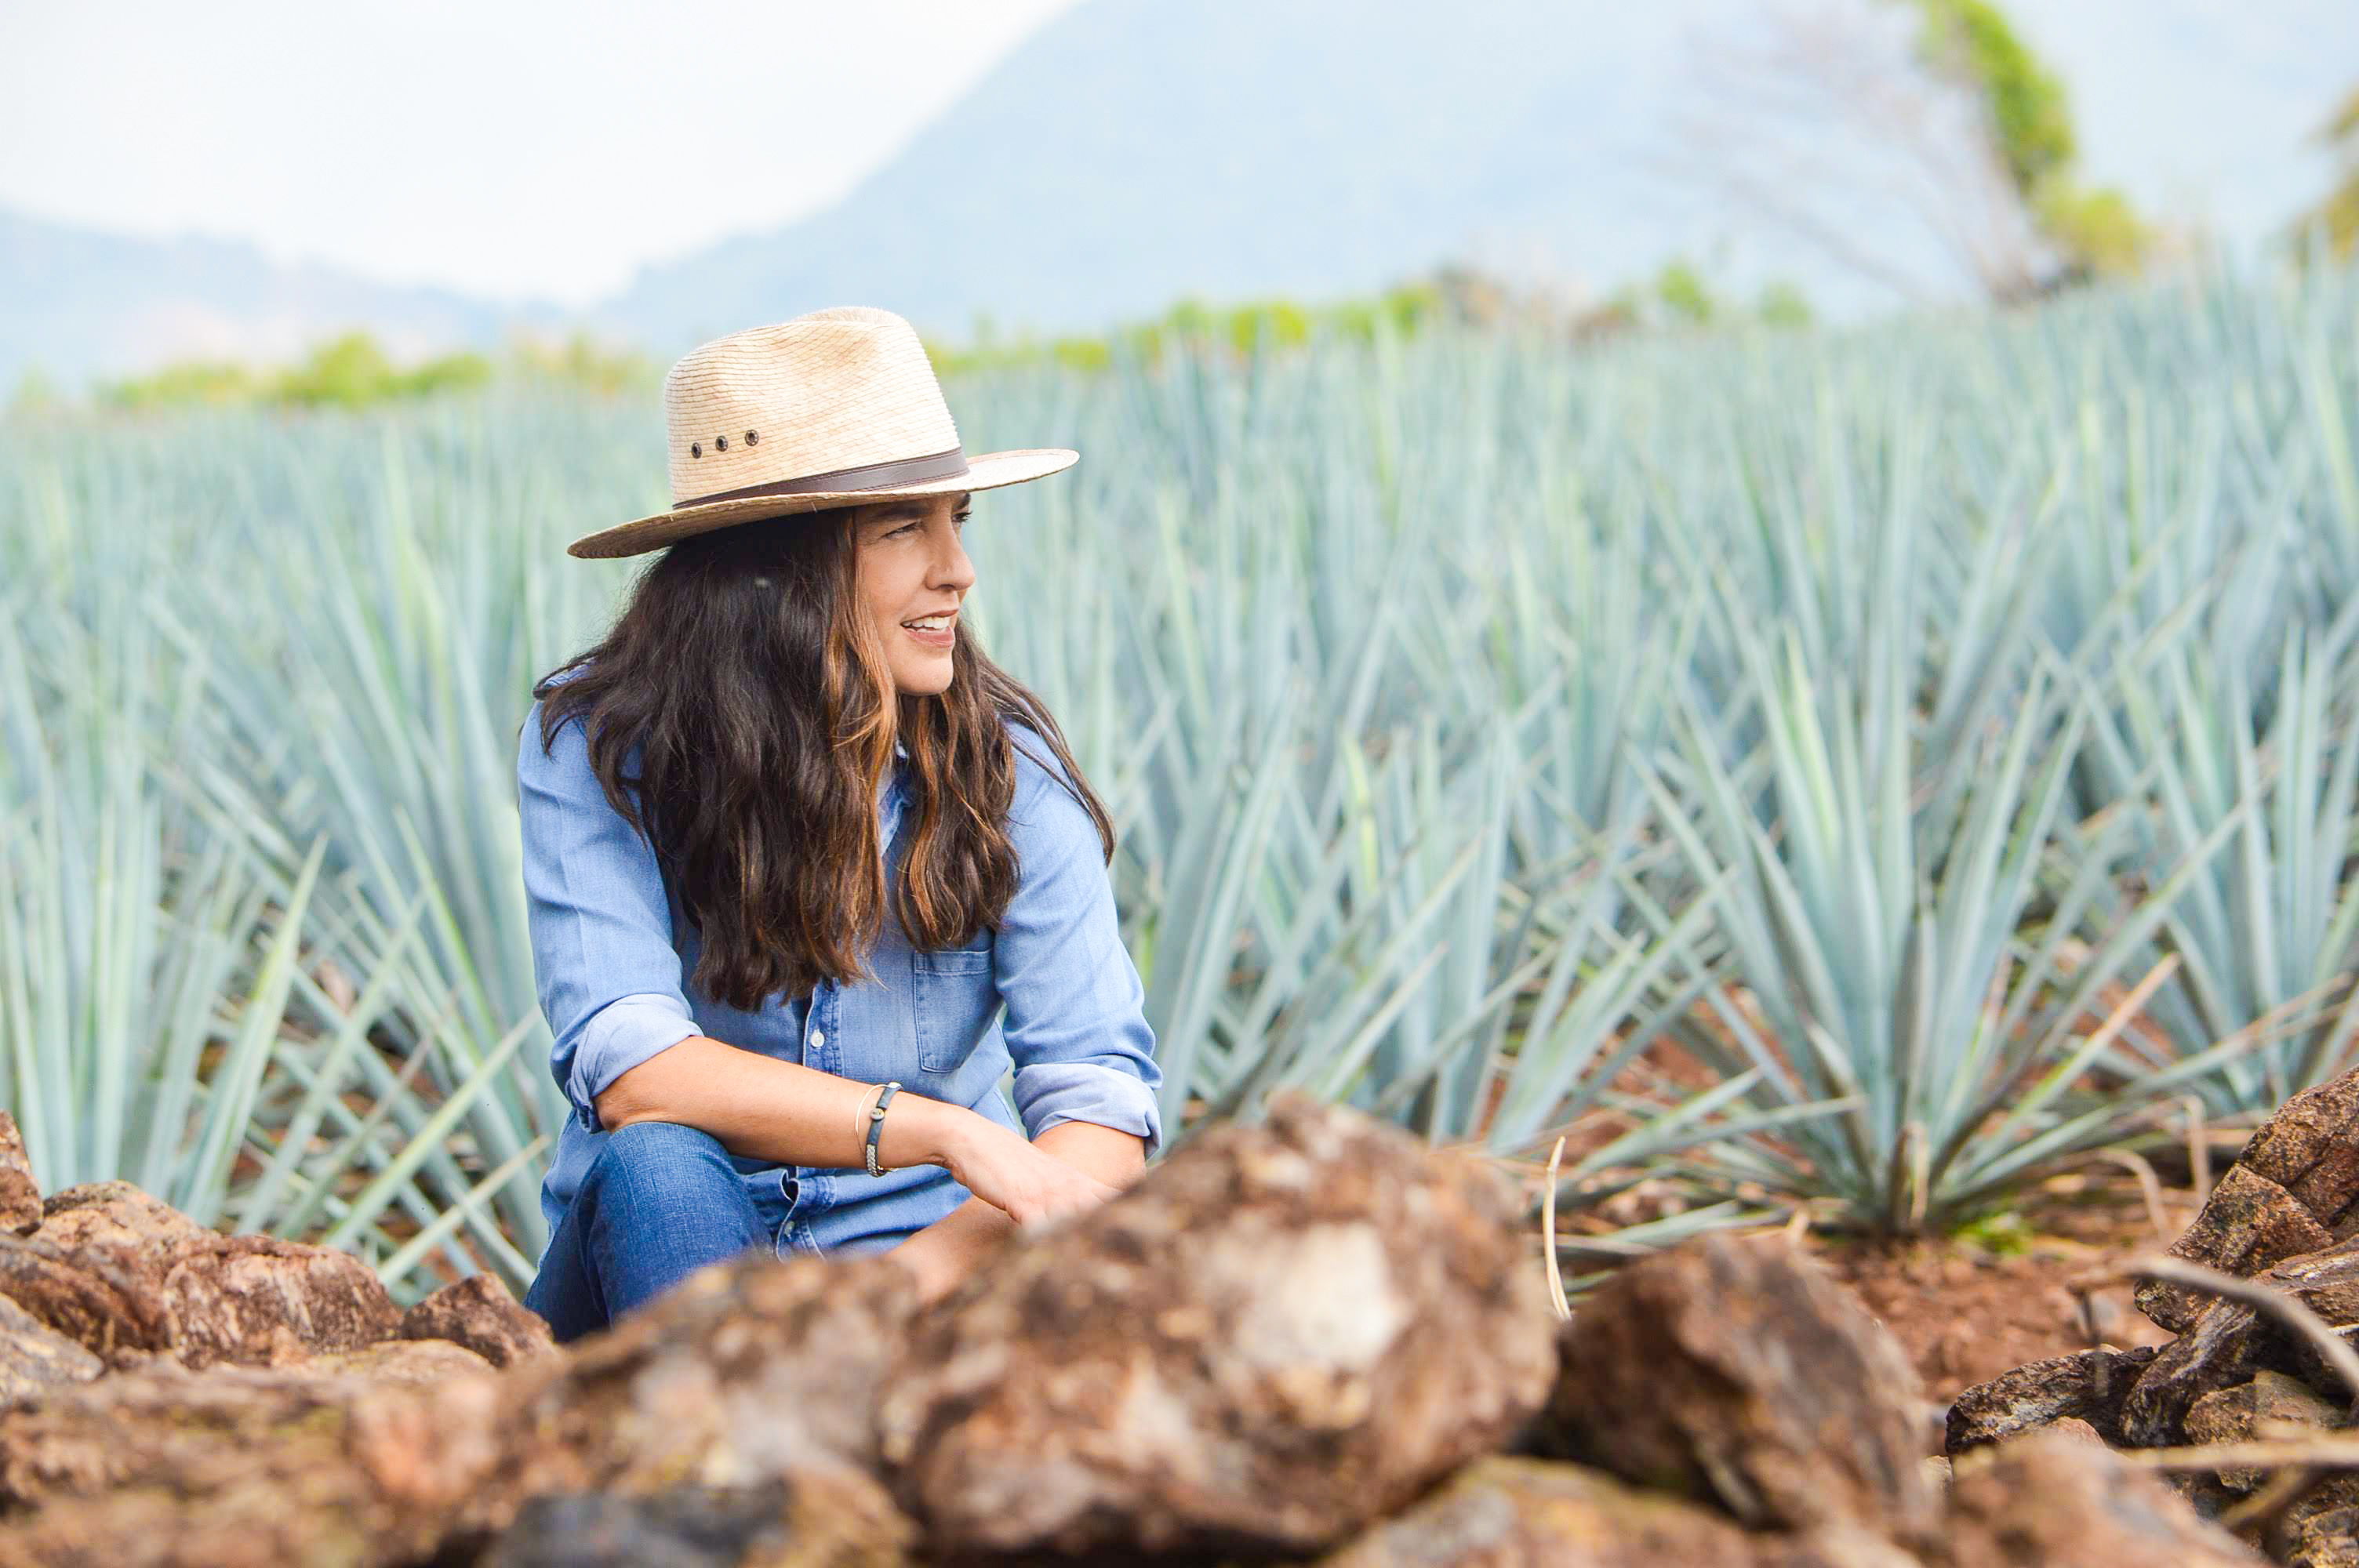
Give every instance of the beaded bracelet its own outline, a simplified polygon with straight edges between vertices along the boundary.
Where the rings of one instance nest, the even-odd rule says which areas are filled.
[[[877,1147],[886,1106],[901,1086],[897,1081],[889,1081],[883,1086],[881,1094],[869,1113],[870,1119],[864,1147],[867,1173],[872,1176],[880,1176],[885,1172],[878,1162]]]

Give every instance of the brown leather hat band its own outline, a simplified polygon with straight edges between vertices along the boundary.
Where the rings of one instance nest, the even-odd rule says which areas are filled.
[[[673,511],[733,499],[847,491],[878,490],[958,477],[970,471],[962,445],[936,454],[853,467],[724,491],[674,503]]]

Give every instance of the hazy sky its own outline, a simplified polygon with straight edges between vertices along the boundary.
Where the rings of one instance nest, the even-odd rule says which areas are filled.
[[[769,227],[832,200],[882,161],[1032,30],[1074,0],[873,0],[687,5],[588,1],[403,0],[377,6],[261,0],[122,0],[103,8],[40,0],[0,0],[0,203],[36,216],[147,237],[190,232],[253,241],[273,260],[322,259],[385,282],[448,284],[487,297],[582,303],[622,286],[640,263],[674,258],[731,233]]]
[[[125,0],[99,8],[49,0],[0,0],[0,207],[90,228],[150,237],[190,232],[254,243],[273,261],[322,260],[382,283],[446,285],[487,299],[584,305],[621,287],[639,265],[680,258],[727,236],[768,230],[832,201],[890,157],[1029,34],[1078,0],[792,0],[689,6],[602,0],[401,0],[376,6],[266,0]],[[2148,212],[2211,221],[2230,238],[2251,241],[2322,189],[2326,164],[2310,138],[2359,65],[2359,0],[2016,0],[2009,14],[2072,86],[2090,178],[2123,181]],[[1581,14],[1629,0],[1563,0],[1570,27]],[[1809,0],[1716,0],[1730,8]]]

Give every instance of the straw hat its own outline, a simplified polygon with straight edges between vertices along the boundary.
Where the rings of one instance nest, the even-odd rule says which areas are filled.
[[[670,368],[664,385],[672,505],[669,511],[605,528],[572,541],[569,556],[607,558],[642,553],[703,531],[761,518],[883,500],[958,493],[1038,479],[1073,465],[1079,453],[1065,449],[1021,449],[967,457],[918,334],[906,319],[886,309],[839,306],[722,337],[695,348]]]

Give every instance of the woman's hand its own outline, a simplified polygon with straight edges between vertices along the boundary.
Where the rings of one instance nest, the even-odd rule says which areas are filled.
[[[1020,1134],[972,1111],[941,1140],[941,1162],[969,1192],[1003,1211],[1019,1226],[1051,1220],[1093,1209],[1121,1190],[1036,1147]]]

